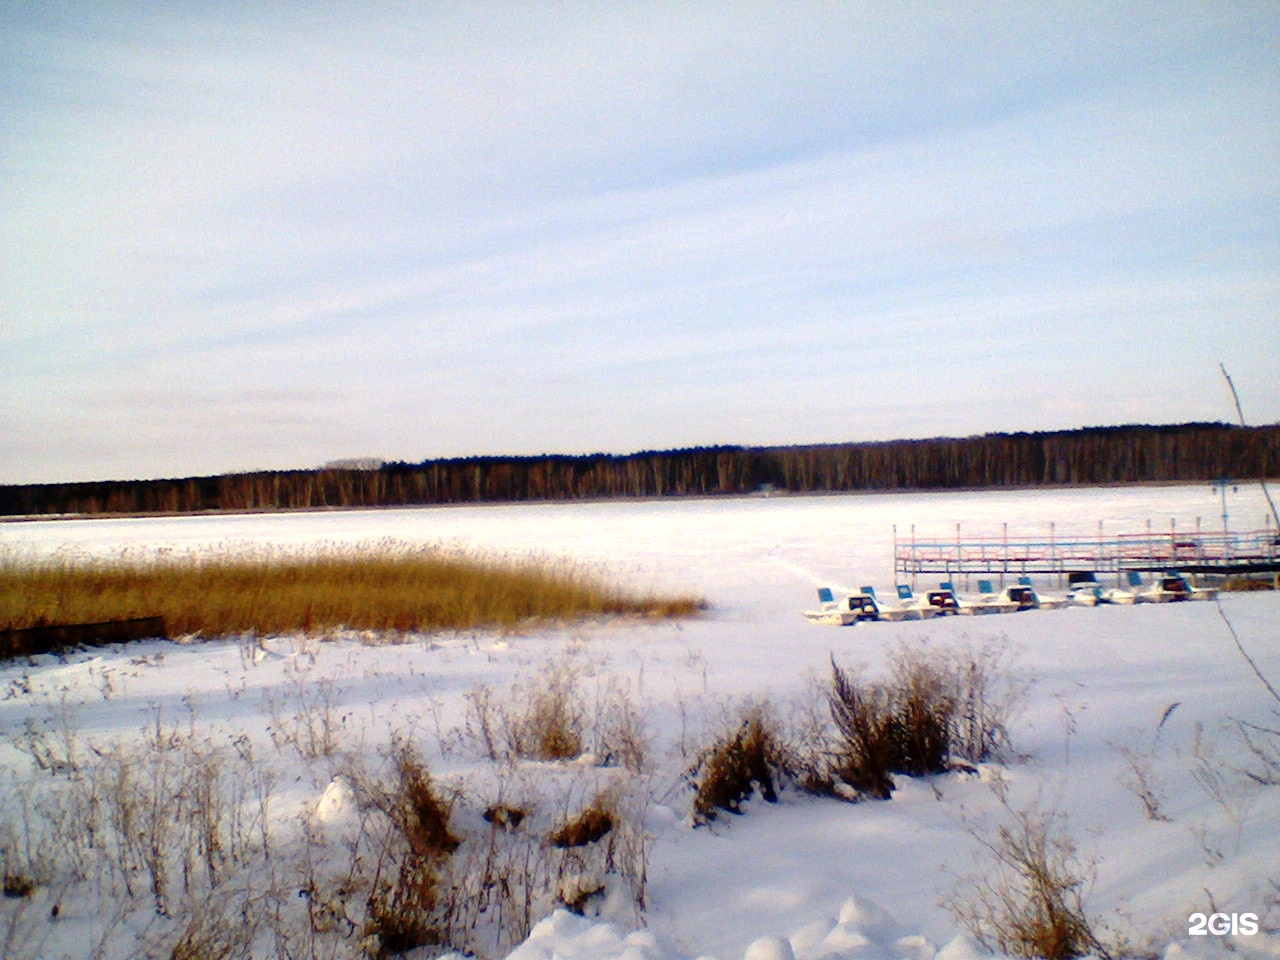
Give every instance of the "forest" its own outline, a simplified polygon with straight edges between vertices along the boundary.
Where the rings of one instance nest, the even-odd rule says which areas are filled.
[[[133,514],[274,510],[631,497],[993,488],[1030,486],[1130,484],[1280,477],[1280,423],[1248,428],[1213,422],[1173,425],[1128,425],[1045,432],[997,433],[966,437],[768,447],[718,446],[621,454],[493,456],[346,465],[189,478],[51,483],[0,486],[0,516]]]

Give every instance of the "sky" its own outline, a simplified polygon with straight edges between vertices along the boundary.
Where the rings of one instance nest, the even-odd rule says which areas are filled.
[[[0,0],[0,483],[167,477],[315,466],[335,459],[638,451],[710,444],[777,445],[1236,418],[1219,363],[1231,373],[1250,423],[1280,422],[1280,5],[1269,1],[1185,3],[666,2],[79,2]]]

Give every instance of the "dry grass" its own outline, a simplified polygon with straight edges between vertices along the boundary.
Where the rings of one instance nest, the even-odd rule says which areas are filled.
[[[601,615],[690,616],[704,606],[696,597],[630,596],[577,567],[479,556],[455,556],[429,546],[378,544],[353,547],[324,546],[301,555],[272,549],[211,556],[203,555],[31,560],[0,556],[0,629],[60,623],[79,623],[147,616],[163,616],[170,635],[216,636],[240,633],[320,632],[338,629],[393,631],[511,627],[530,620],[569,620]]]
[[[552,847],[565,848],[581,847],[597,841],[608,835],[618,824],[619,818],[609,797],[599,796],[588,807],[557,827],[548,838],[548,842]]]
[[[1274,577],[1270,578],[1262,577],[1237,576],[1227,578],[1222,584],[1220,589],[1226,592],[1250,592],[1275,590],[1279,581]]]
[[[838,666],[832,659],[832,683],[828,696],[831,713],[840,740],[834,772],[836,779],[857,791],[857,795],[886,800],[891,796],[894,786],[891,774],[895,771],[898,752],[896,745],[897,725],[889,690],[883,685],[871,685],[860,682]]]
[[[827,698],[839,739],[835,772],[841,781],[856,791],[859,796],[888,800],[894,788],[892,773],[921,777],[946,771],[950,763],[958,700],[955,670],[946,660],[930,660],[924,652],[905,648],[896,656],[893,680],[888,684],[869,684],[856,678],[831,661],[832,679]]]
[[[1085,908],[1085,897],[1092,880],[1090,868],[1078,862],[1075,848],[1053,816],[1033,808],[1019,811],[1009,810],[1009,822],[1000,826],[994,838],[974,834],[993,861],[979,876],[967,879],[961,891],[946,903],[983,948],[1003,954],[1033,960],[1069,960],[1086,955],[1110,960],[1111,954],[1101,941]]]
[[[413,856],[434,860],[442,859],[453,853],[462,841],[451,832],[449,825],[451,804],[440,792],[414,748],[407,743],[399,742],[393,747],[393,763],[398,775],[398,787],[383,811],[400,830]]]
[[[463,738],[474,742],[489,760],[509,762],[519,759],[543,761],[572,760],[589,753],[592,761],[599,766],[623,768],[637,775],[646,769],[649,745],[644,729],[644,717],[631,698],[628,688],[614,678],[603,682],[596,678],[594,701],[587,698],[581,688],[586,684],[583,665],[564,659],[547,663],[534,677],[511,688],[503,697],[483,686],[466,694],[467,710]]]
[[[31,897],[37,888],[36,882],[29,877],[18,874],[5,873],[3,880],[3,896],[12,899]]]
[[[262,956],[341,960],[453,951],[478,958],[506,956],[527,936],[535,921],[559,905],[587,913],[606,903],[643,910],[650,838],[645,829],[649,782],[624,771],[574,767],[531,778],[505,762],[476,777],[436,778],[413,730],[391,729],[386,744],[353,751],[329,750],[329,716],[339,701],[295,703],[307,690],[301,685],[283,693],[284,701],[263,705],[275,730],[266,742],[205,731],[195,715],[174,723],[156,708],[141,731],[121,730],[122,738],[86,739],[67,700],[51,703],[22,728],[0,732],[0,748],[15,753],[13,776],[0,777],[0,957],[28,960],[44,957],[52,906],[92,917],[94,910],[116,909],[83,950],[85,956],[142,955],[184,960]],[[278,812],[279,786],[314,793],[324,783],[328,804]],[[149,925],[141,948],[136,941],[135,914]],[[563,666],[546,676],[568,677]]]
[[[946,772],[955,761],[980,762],[1007,746],[1006,723],[1023,689],[1009,674],[998,646],[938,653],[920,644],[903,646],[893,656],[893,674],[888,682],[867,682],[831,661],[832,679],[825,695],[837,737],[826,767],[807,771],[804,778],[818,792],[833,791],[845,797],[850,791],[836,788],[838,782],[851,789],[855,798],[889,799],[894,788],[892,775],[925,776]]]
[[[583,752],[585,712],[576,690],[578,678],[572,666],[567,663],[556,662],[547,665],[522,694],[526,705],[522,711],[506,711],[502,717],[510,756],[543,761],[574,759]]]
[[[694,785],[693,816],[695,824],[704,824],[716,818],[719,812],[742,813],[741,805],[759,789],[763,798],[769,802],[777,801],[777,779],[786,766],[781,738],[771,712],[765,704],[748,704],[743,709],[735,729],[721,737],[701,754],[689,776]]]
[[[402,741],[393,745],[391,761],[396,774],[395,786],[389,791],[365,787],[366,800],[393,824],[400,840],[401,855],[384,864],[388,875],[375,882],[367,904],[366,934],[377,944],[373,954],[380,958],[399,954],[424,946],[433,946],[450,942],[449,926],[452,910],[448,900],[448,860],[462,842],[450,829],[451,803],[440,791],[413,747]]]

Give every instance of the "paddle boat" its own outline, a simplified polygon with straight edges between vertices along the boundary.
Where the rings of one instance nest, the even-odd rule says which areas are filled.
[[[846,595],[838,600],[830,587],[818,587],[819,608],[812,610],[803,611],[803,616],[811,622],[845,626],[852,625],[862,620],[877,619],[874,603],[869,607],[863,602],[871,599],[855,595]]]
[[[1007,587],[1002,591],[1002,595],[1008,600],[1017,603],[1017,610],[1040,609],[1057,609],[1067,605],[1067,597],[1061,597],[1041,595],[1035,589],[1029,577],[1025,576],[1020,576],[1016,585]]]
[[[951,583],[945,582],[939,584],[939,589],[927,591],[924,600],[926,606],[935,610],[935,616],[955,615],[965,612]],[[968,612],[972,613],[971,608]]]
[[[934,615],[931,609],[915,604],[889,604],[881,602],[877,596],[873,586],[864,586],[860,588],[862,593],[869,596],[875,601],[882,620],[890,621],[915,620],[925,619]],[[901,586],[898,594],[901,596]]]
[[[977,595],[961,595],[951,582],[941,582],[937,591],[933,591],[929,594],[944,610],[952,607],[944,595],[949,593],[954,600],[955,612],[962,615],[985,615],[1011,612],[1017,609],[1017,604],[1004,596],[1002,591],[997,591],[988,580],[979,580]]]
[[[940,596],[935,598],[932,592],[921,598],[915,597],[910,586],[906,584],[898,584],[896,588],[900,605],[902,609],[915,612],[921,620],[956,612],[948,607],[945,597]]]
[[[814,610],[804,611],[803,616],[812,622],[846,626],[868,621],[896,621],[921,618],[934,615],[932,610],[911,606],[881,605],[872,586],[862,586],[858,592],[842,594],[838,599],[831,587],[818,588],[819,607]]]
[[[1193,600],[1208,600],[1216,598],[1218,592],[1215,588],[1196,587],[1187,575],[1177,571],[1167,571],[1161,575],[1152,579],[1151,583],[1143,584],[1139,571],[1127,571],[1129,583],[1133,591],[1135,602],[1177,602]]]
[[[1098,581],[1095,573],[1091,571],[1068,572],[1068,593],[1066,598],[1067,604],[1083,606],[1094,606],[1106,604],[1129,605],[1134,603],[1136,598],[1133,592],[1117,588],[1104,588]]]

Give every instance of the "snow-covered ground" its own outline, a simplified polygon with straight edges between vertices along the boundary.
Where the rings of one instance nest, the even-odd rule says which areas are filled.
[[[812,625],[800,617],[821,582],[893,588],[893,527],[938,536],[987,533],[1093,535],[1101,521],[1109,532],[1221,527],[1221,500],[1208,486],[481,506],[244,516],[0,523],[0,550],[22,554],[118,555],[123,552],[232,550],[259,544],[431,542],[505,554],[566,558],[627,586],[698,593],[711,604],[704,617],[678,622],[599,622],[519,633],[421,638],[402,646],[373,646],[349,636],[318,643],[288,637],[189,645],[152,643],[0,666],[0,768],[8,836],[42,812],[13,806],[40,775],[20,744],[32,731],[72,730],[83,750],[142,735],[159,717],[188,724],[213,743],[244,737],[266,749],[273,709],[319,689],[346,746],[374,755],[395,731],[413,731],[436,776],[480,782],[487,762],[464,736],[470,694],[483,686],[502,694],[554,663],[571,663],[595,685],[625,689],[642,710],[653,769],[646,782],[647,878],[645,911],[611,900],[596,917],[549,913],[512,955],[522,958],[714,958],[941,957],[956,960],[980,954],[943,900],[965,892],[991,865],[980,844],[1013,808],[1051,811],[1097,877],[1086,901],[1091,914],[1145,956],[1280,956],[1280,789],[1247,776],[1257,765],[1239,733],[1239,721],[1276,728],[1278,705],[1235,647],[1230,626],[1265,675],[1280,683],[1280,593],[1233,594],[1221,602],[1063,610],[840,628]],[[782,717],[814,702],[813,682],[827,675],[831,658],[876,677],[903,643],[1001,648],[1010,678],[1028,686],[1010,729],[1015,752],[975,774],[899,781],[891,801],[852,804],[786,791],[775,805],[754,799],[744,815],[693,828],[683,771],[738,704],[767,699]],[[147,956],[164,928],[88,896],[59,901],[59,917],[49,918],[51,891],[0,903],[0,937],[13,957]],[[293,778],[275,783],[268,808],[282,819],[342,799],[301,762]],[[1188,935],[1192,913],[1257,914],[1262,931],[1252,936]],[[1233,529],[1262,527],[1266,507],[1257,486],[1228,494]],[[525,763],[519,783],[566,778],[586,765]],[[1147,817],[1139,797],[1138,772],[1163,819]]]

